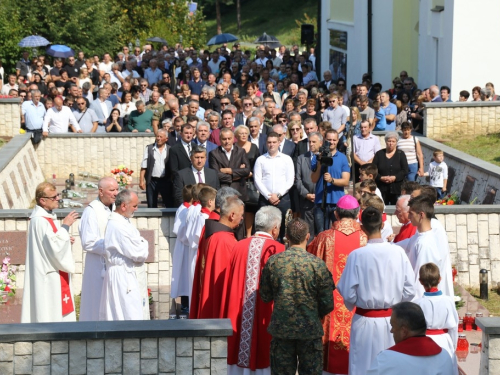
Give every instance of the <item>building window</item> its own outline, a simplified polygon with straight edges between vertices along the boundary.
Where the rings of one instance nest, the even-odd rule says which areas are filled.
[[[330,58],[329,69],[332,73],[333,80],[337,80],[341,78],[346,80],[347,74],[347,32],[338,30],[330,30]]]

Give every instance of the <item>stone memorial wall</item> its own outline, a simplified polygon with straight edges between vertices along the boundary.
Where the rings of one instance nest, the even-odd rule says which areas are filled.
[[[21,100],[18,98],[0,98],[0,137],[13,137],[19,135],[21,119]]]

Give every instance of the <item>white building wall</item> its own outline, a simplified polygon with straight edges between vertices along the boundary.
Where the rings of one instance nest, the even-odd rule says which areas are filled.
[[[373,47],[372,48],[372,68],[373,70],[372,83],[378,82],[382,84],[383,90],[391,89],[392,85],[392,65],[393,43],[393,0],[377,0],[373,1],[372,36]],[[361,82],[361,76],[359,76],[357,81]]]

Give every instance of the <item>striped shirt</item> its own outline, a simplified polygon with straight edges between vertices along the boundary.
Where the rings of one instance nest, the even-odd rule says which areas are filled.
[[[413,136],[410,136],[408,139],[400,138],[397,144],[397,148],[405,153],[407,160],[408,164],[413,164],[418,162],[416,153],[415,140],[418,144],[419,140]]]

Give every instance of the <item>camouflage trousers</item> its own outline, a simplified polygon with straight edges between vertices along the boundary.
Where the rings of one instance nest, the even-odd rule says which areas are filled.
[[[309,340],[301,340],[273,338],[271,342],[270,360],[271,364],[271,375],[296,375],[297,371],[299,375],[321,375],[323,368],[323,352],[322,337]]]

